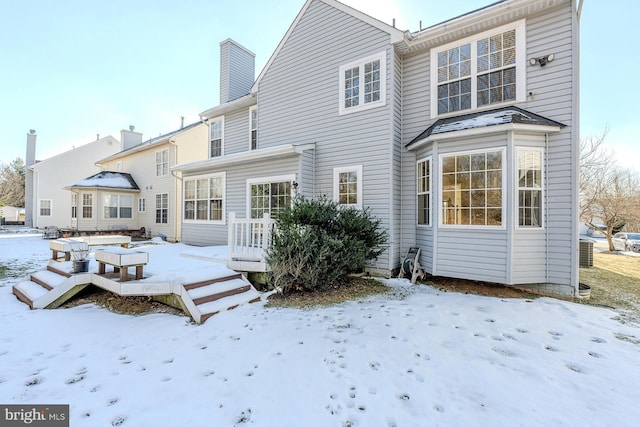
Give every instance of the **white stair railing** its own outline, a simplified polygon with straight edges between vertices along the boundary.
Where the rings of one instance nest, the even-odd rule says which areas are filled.
[[[265,254],[271,243],[271,237],[275,222],[271,219],[269,214],[265,213],[261,219],[244,219],[236,218],[235,212],[231,212],[228,217],[229,221],[228,230],[228,249],[227,260],[233,260],[265,262]]]

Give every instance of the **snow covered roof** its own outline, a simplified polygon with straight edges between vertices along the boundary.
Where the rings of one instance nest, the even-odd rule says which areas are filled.
[[[140,191],[139,187],[130,174],[126,173],[118,172],[103,171],[94,175],[69,185],[65,189],[78,188],[99,188],[123,190],[136,191]]]
[[[563,124],[515,106],[511,106],[492,110],[478,112],[457,116],[439,119],[419,135],[406,145],[408,147],[417,142],[422,141],[431,136],[451,132],[494,126],[510,124],[517,124],[561,128],[567,126]]]

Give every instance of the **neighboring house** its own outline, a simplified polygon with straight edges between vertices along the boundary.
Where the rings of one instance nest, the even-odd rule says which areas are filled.
[[[25,195],[31,197],[31,201],[25,201],[27,208],[31,208],[32,212],[26,214],[33,223],[28,225],[38,228],[43,228],[49,226],[56,226],[60,228],[76,228],[76,222],[73,214],[76,201],[73,194],[63,189],[70,183],[99,172],[100,168],[95,165],[96,161],[121,150],[121,143],[110,135],[77,147],[42,161],[33,163],[29,167],[27,186],[31,183],[31,188],[27,188]],[[35,151],[35,135],[32,135],[31,144],[28,150],[33,158]]]
[[[408,247],[422,247],[421,265],[430,274],[524,286],[566,294],[578,294],[578,209],[577,205],[578,107],[578,17],[576,0],[504,0],[415,33],[403,32],[334,0],[307,0],[258,78],[253,83],[253,54],[230,40],[221,43],[221,104],[200,114],[210,128],[210,159],[179,164],[172,169],[181,176],[183,187],[182,241],[199,245],[226,244],[229,213],[249,219],[276,212],[297,193],[312,197],[327,195],[343,205],[369,209],[389,233],[389,249],[369,266],[371,270],[386,274],[396,271]]]
[[[126,230],[132,229],[131,222],[134,218],[134,202],[140,193],[140,189],[129,173],[104,171],[71,184],[64,189],[70,190],[76,203],[73,208],[72,217],[76,223],[76,229],[80,231],[103,231]]]
[[[93,224],[101,229],[118,227],[131,230],[144,227],[147,234],[155,236],[162,235],[171,241],[180,241],[181,207],[181,182],[171,173],[170,168],[178,163],[207,158],[207,126],[200,121],[177,130],[128,147],[122,151],[96,161],[103,171],[122,172],[129,174],[138,191],[124,195],[116,188],[97,187],[93,190],[82,189],[75,185],[70,187],[71,191],[77,192],[79,200],[85,197],[95,197],[97,206],[103,206],[93,214],[92,222],[79,222],[79,226]],[[116,211],[105,207],[124,202],[131,205],[131,213],[126,212],[125,217],[115,215]]]
[[[25,208],[20,207],[8,206],[2,206],[0,209],[0,218],[2,218],[2,224],[24,224],[25,220]]]

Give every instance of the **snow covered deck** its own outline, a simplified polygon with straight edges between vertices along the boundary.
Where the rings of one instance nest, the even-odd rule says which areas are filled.
[[[234,308],[241,304],[259,301],[261,296],[244,276],[226,267],[225,262],[226,247],[212,247],[198,248],[180,244],[162,244],[138,247],[135,251],[137,258],[143,254],[148,260],[144,276],[138,279],[127,276],[127,280],[122,280],[120,273],[101,273],[99,265],[100,254],[97,261],[94,252],[89,255],[89,269],[87,273],[73,274],[73,261],[50,261],[46,270],[35,273],[27,280],[21,282],[14,286],[13,294],[32,308],[57,308],[90,284],[108,291],[125,296],[150,296],[182,309],[197,323],[201,323],[213,315],[223,310]]]

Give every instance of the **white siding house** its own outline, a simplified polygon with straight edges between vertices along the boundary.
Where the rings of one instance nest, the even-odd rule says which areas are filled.
[[[75,148],[29,166],[32,188],[27,194],[31,195],[33,201],[29,204],[33,209],[32,215],[33,227],[42,228],[49,226],[56,226],[60,228],[76,228],[76,222],[72,215],[72,207],[74,202],[72,194],[64,188],[71,183],[99,172],[100,168],[94,162],[121,150],[121,143],[110,135]]]
[[[509,284],[571,295],[578,289],[577,179],[578,125],[578,23],[575,0],[505,0],[414,33],[403,32],[334,0],[307,0],[255,83],[234,81],[218,105],[200,114],[210,128],[209,159],[177,164],[173,169],[182,181],[182,240],[201,245],[226,243],[229,212],[244,218],[259,218],[288,203],[296,193],[312,197],[326,195],[344,204],[370,209],[390,235],[389,248],[368,268],[386,275],[398,270],[402,255],[412,246],[422,247],[421,264],[429,274]],[[244,74],[253,69],[253,53],[240,47],[230,56],[221,43],[222,76],[236,69]]]
[[[152,236],[163,236],[170,241],[181,241],[180,229],[182,209],[181,202],[181,183],[171,172],[171,167],[178,163],[189,162],[207,157],[207,125],[197,122],[141,143],[142,135],[128,143],[123,150],[97,160],[96,164],[100,167],[102,173],[89,179],[74,183],[68,187],[78,200],[78,231],[137,230],[144,228],[145,234]],[[104,178],[105,174],[123,179],[114,185]],[[123,131],[122,140],[129,141],[132,131]],[[125,210],[120,209],[124,204]]]

